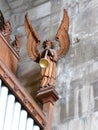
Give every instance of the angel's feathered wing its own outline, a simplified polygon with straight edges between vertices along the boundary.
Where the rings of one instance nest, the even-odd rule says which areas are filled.
[[[56,35],[56,40],[59,42],[60,46],[59,50],[57,51],[58,57],[62,56],[66,54],[69,48],[70,42],[68,33],[69,25],[69,18],[66,10],[64,8],[64,13],[62,21],[60,26]]]
[[[40,41],[40,39],[38,35],[32,26],[27,14],[25,16],[25,27],[27,38],[27,48],[29,56],[35,61],[37,62],[39,55],[37,48],[38,45]]]

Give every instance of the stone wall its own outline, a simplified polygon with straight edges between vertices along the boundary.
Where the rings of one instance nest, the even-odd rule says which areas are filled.
[[[57,89],[60,98],[58,102],[56,103],[54,111],[53,130],[61,130],[59,129],[66,130],[97,130],[98,128],[97,124],[98,120],[98,92],[97,94],[98,88],[98,37],[97,39],[98,31],[98,20],[97,16],[98,10],[98,1],[96,0],[68,0],[63,0],[63,7],[67,8],[69,13],[70,19],[70,29],[69,31],[71,43],[70,48],[68,53],[64,58],[59,60],[58,64],[57,75]]]

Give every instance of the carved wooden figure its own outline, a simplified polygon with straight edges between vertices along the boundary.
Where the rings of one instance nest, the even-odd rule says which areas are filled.
[[[43,44],[44,51],[41,53],[38,52],[37,47],[39,45],[40,41],[40,39],[38,35],[32,26],[27,14],[25,16],[25,26],[27,37],[27,47],[29,56],[36,62],[39,63],[40,61],[40,59],[44,58],[47,53],[48,66],[45,68],[42,67],[41,69],[40,86],[41,84],[40,89],[45,89],[43,88],[51,87],[55,86],[56,70],[56,63],[59,57],[60,57],[66,54],[69,48],[69,46],[70,42],[68,33],[69,23],[69,18],[66,10],[64,10],[64,15],[62,21],[55,38],[59,43],[60,47],[59,47],[58,51],[54,50],[53,45],[54,43],[52,41],[48,40],[44,41]]]

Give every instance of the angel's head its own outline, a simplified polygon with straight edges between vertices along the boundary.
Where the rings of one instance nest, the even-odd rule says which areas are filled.
[[[43,42],[43,47],[44,49],[48,48],[52,48],[53,50],[54,47],[53,42],[51,40],[47,40]]]

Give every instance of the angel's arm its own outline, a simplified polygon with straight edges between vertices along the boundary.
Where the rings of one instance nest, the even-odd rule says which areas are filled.
[[[66,54],[69,48],[70,42],[68,33],[69,23],[69,18],[66,10],[64,8],[64,15],[60,26],[56,35],[56,40],[59,42],[60,46],[59,50],[57,52],[58,57],[62,56]]]
[[[37,49],[38,43],[39,45],[40,40],[38,35],[32,26],[27,14],[25,16],[25,27],[27,38],[27,48],[29,56],[35,61],[38,62],[39,54]]]

